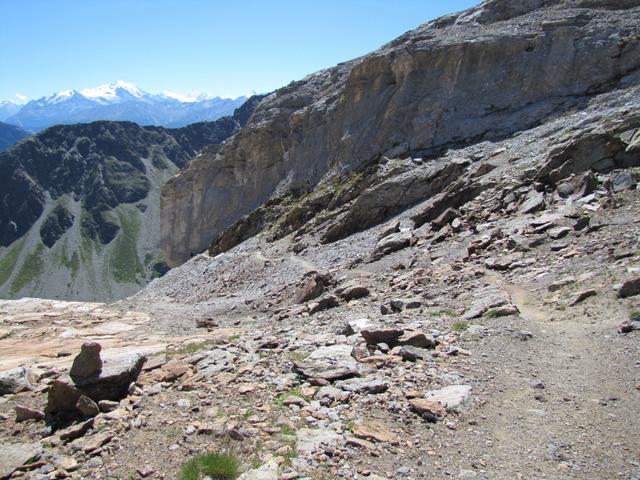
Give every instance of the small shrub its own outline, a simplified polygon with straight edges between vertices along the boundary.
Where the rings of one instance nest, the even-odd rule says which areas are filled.
[[[289,397],[293,396],[297,397],[304,398],[299,389],[295,388],[294,388],[280,394],[275,397],[274,402],[275,403],[277,407],[282,408],[284,405],[284,401]]]
[[[629,315],[629,319],[632,321],[640,321],[640,310],[633,310],[635,311],[631,311]]]
[[[463,332],[467,330],[468,330],[469,326],[468,322],[462,321],[458,322],[456,322],[452,324],[452,330],[456,332]]]
[[[210,477],[214,480],[228,480],[235,479],[239,474],[240,463],[235,456],[227,454],[208,453],[196,456],[187,461],[182,467],[180,473],[180,480],[199,480],[206,476]]]

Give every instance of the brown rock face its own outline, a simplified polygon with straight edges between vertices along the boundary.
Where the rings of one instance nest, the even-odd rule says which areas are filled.
[[[456,142],[498,138],[539,122],[558,109],[569,108],[586,95],[610,89],[611,85],[640,66],[639,40],[640,14],[638,0],[541,1],[489,1],[469,11],[432,21],[404,35],[371,54],[312,75],[274,92],[262,101],[244,129],[229,140],[217,154],[201,154],[163,187],[161,241],[168,263],[175,266],[207,248],[214,237],[276,193],[313,187],[327,173],[352,169],[383,156],[394,157],[435,150]]]

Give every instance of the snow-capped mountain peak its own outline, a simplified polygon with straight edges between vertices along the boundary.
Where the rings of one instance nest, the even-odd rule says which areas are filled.
[[[87,88],[80,91],[83,96],[89,99],[103,103],[116,103],[127,97],[134,97],[138,99],[141,99],[148,95],[133,84],[120,80],[113,83],[105,84],[92,88]]]
[[[169,90],[163,90],[160,95],[166,98],[177,100],[183,103],[193,103],[211,99],[216,98],[211,95],[201,92],[197,92],[186,94]]]
[[[121,80],[81,90],[62,90],[50,96],[31,101],[22,106],[6,108],[0,108],[0,118],[6,118],[8,122],[32,130],[39,130],[58,123],[77,123],[101,120],[123,120],[132,121],[142,125],[160,125],[170,127],[177,127],[196,122],[215,120],[226,115],[232,115],[235,109],[242,105],[247,98],[241,97],[233,99],[222,98],[202,93],[184,94],[169,90],[159,94],[152,94],[144,91],[132,84]]]
[[[46,103],[51,104],[59,103],[67,100],[78,92],[70,89],[68,90],[62,90],[55,93],[51,96],[46,99]]]

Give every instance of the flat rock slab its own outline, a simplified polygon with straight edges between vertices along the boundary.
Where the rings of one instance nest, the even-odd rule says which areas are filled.
[[[348,345],[333,345],[319,348],[313,352],[302,362],[294,362],[294,371],[308,378],[318,378],[330,381],[340,380],[361,375],[361,367],[358,363],[351,355],[353,348]]]
[[[297,439],[297,450],[300,456],[310,456],[314,453],[319,451],[326,446],[334,448],[338,447],[344,443],[344,436],[330,429],[312,429],[304,428],[297,431],[296,437]]]
[[[472,387],[468,385],[451,385],[437,390],[433,390],[426,392],[425,397],[428,400],[434,401],[440,404],[450,411],[455,412],[461,412],[469,403],[471,399],[471,393]]]
[[[400,437],[395,433],[390,430],[384,422],[377,420],[364,420],[364,421],[354,426],[352,433],[357,438],[376,442],[396,444],[400,443]]]
[[[198,361],[196,365],[196,369],[200,377],[206,379],[210,379],[214,376],[224,372],[232,372],[235,368],[235,356],[231,353],[222,349],[213,349],[205,354],[204,358]]]
[[[374,394],[381,393],[387,390],[389,386],[383,381],[377,377],[369,376],[364,378],[358,377],[336,382],[335,386],[348,392]]]
[[[479,291],[473,301],[469,306],[463,316],[464,320],[468,320],[478,318],[485,314],[489,309],[499,307],[507,304],[510,300],[508,293],[503,290],[496,287],[487,287]]]
[[[26,464],[31,460],[36,458],[42,453],[42,448],[40,444],[20,443],[22,444],[0,444],[0,480],[10,476],[16,470]]]

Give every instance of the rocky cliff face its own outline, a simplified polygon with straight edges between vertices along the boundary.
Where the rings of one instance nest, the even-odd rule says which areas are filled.
[[[621,83],[637,81],[635,73],[640,65],[640,0],[522,1],[488,1],[474,9],[427,23],[368,55],[309,76],[269,95],[260,104],[244,129],[225,144],[220,152],[203,154],[167,183],[162,192],[161,245],[170,264],[178,264],[206,248],[212,239],[242,216],[254,210],[273,195],[289,191],[307,191],[328,175],[356,168],[384,157],[432,155],[451,146],[503,138],[584,103],[590,96],[610,90]]]

